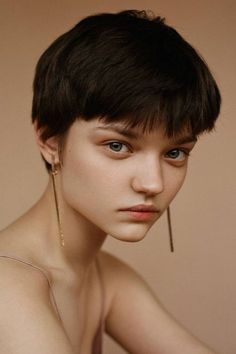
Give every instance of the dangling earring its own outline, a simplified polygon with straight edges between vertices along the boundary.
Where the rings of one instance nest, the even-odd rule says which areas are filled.
[[[174,252],[173,238],[172,231],[171,220],[170,211],[170,207],[167,208],[167,212],[168,228],[169,232],[170,248],[171,252]]]
[[[58,170],[55,165],[55,157],[53,154],[52,157],[51,172],[53,187],[54,195],[56,210],[58,226],[59,235],[60,237],[60,241],[61,247],[63,247],[65,246],[64,237],[62,229],[60,213],[58,199],[56,183],[56,175],[58,174]]]

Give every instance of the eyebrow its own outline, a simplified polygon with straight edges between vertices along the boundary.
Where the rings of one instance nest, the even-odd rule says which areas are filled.
[[[188,135],[190,136],[184,136],[173,140],[174,144],[180,145],[183,144],[195,142],[197,141],[197,137],[192,135]]]
[[[96,127],[95,130],[106,130],[113,131],[128,138],[132,139],[136,139],[136,140],[140,138],[141,136],[140,134],[136,133],[133,131],[126,128],[121,127],[113,125],[105,125],[107,126]]]
[[[108,124],[108,125],[94,128],[94,130],[100,130],[113,131],[128,138],[138,140],[142,135],[129,129],[122,127]],[[195,142],[197,141],[197,137],[192,135],[187,135],[178,138],[174,138],[173,140],[173,144],[175,144],[179,145],[188,143]]]

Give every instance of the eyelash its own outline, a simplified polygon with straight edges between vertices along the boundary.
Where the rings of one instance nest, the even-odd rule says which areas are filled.
[[[185,158],[190,156],[190,151],[186,149],[176,148],[175,149],[169,150],[166,155],[167,155],[174,151],[178,151],[183,153],[185,157]],[[110,147],[112,143],[113,144],[115,143],[121,145],[126,146],[129,151],[132,152],[132,151],[128,144],[118,141],[112,141],[104,145]],[[115,152],[115,154],[121,154],[123,153],[119,151],[115,151],[111,149],[109,149],[113,152]],[[178,159],[169,158],[173,161],[182,161],[180,160],[176,160]]]

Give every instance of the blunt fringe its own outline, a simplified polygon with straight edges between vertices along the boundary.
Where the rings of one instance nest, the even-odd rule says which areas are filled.
[[[129,128],[140,127],[145,132],[150,132],[161,124],[164,126],[166,134],[170,137],[181,133],[183,128],[188,127],[195,136],[213,129],[220,110],[221,99],[218,87],[207,65],[201,56],[176,30],[165,23],[165,19],[155,15],[150,11],[127,10],[116,13],[101,13],[84,18],[70,30],[56,39],[42,55],[37,63],[33,87],[32,121],[37,121],[39,128],[42,128],[42,139],[45,140],[53,136],[59,136],[65,134],[76,119],[83,119],[87,121],[100,117],[106,122],[122,121]],[[47,169],[50,165],[46,163]]]

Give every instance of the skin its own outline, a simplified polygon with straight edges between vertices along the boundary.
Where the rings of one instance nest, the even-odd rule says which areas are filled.
[[[164,212],[183,184],[187,169],[188,154],[195,145],[196,140],[180,145],[165,137],[162,129],[152,133],[144,135],[140,133],[139,139],[129,139],[110,129],[100,129],[107,126],[97,119],[87,122],[78,119],[72,126],[69,131],[63,148],[62,161],[58,178],[59,196],[60,206],[65,233],[66,245],[62,255],[67,257],[68,263],[84,268],[93,258],[108,234],[117,240],[135,242],[143,239],[152,225]],[[139,222],[133,219],[119,209],[133,206],[138,204],[154,205],[159,211],[152,220]],[[59,164],[58,147],[59,141],[54,137],[43,143],[38,136],[38,142],[41,152],[46,160],[51,164],[53,154]],[[58,234],[57,229],[53,238],[54,242],[58,240]],[[83,264],[78,263],[78,258],[83,260]],[[55,219],[50,228],[54,227]],[[58,248],[57,241],[54,248]]]
[[[54,160],[58,171],[56,181],[65,247],[60,246],[51,177],[44,193],[38,202],[23,216],[1,233],[0,250],[20,255],[30,259],[48,272],[52,282],[63,321],[64,331],[55,318],[55,311],[51,306],[45,310],[45,303],[50,303],[47,283],[35,271],[31,274],[27,266],[27,278],[21,275],[26,269],[20,269],[18,264],[0,263],[1,272],[4,276],[0,280],[1,289],[5,289],[1,294],[0,309],[4,333],[5,350],[0,354],[11,353],[49,353],[68,354],[89,353],[89,348],[99,321],[100,308],[99,303],[100,295],[94,261],[97,256],[100,261],[104,280],[106,297],[105,312],[107,332],[129,352],[137,354],[155,353],[182,354],[209,354],[213,352],[179,325],[163,307],[143,279],[130,267],[116,258],[100,250],[107,236],[126,242],[137,242],[144,238],[151,227],[164,212],[183,184],[187,172],[188,156],[197,141],[186,132],[174,140],[166,137],[162,128],[147,134],[136,129],[132,132],[140,135],[136,139],[114,131],[123,127],[121,123],[109,126],[97,118],[89,122],[78,120],[71,126],[63,143],[63,149],[59,156],[61,138],[53,137],[45,141],[40,140],[40,131],[35,123],[35,135],[41,153],[50,164]],[[154,205],[158,210],[150,220],[136,220],[127,213],[119,210],[139,204]],[[23,327],[19,323],[19,307],[5,306],[13,294],[18,298],[23,308],[30,310],[24,312],[25,321]],[[33,339],[30,343],[21,342],[30,332]],[[33,321],[37,316],[46,326],[39,329],[39,322]],[[20,333],[18,338],[12,339],[12,333]],[[10,341],[15,349],[11,351],[9,347]],[[35,342],[39,347],[40,352],[36,352]],[[49,330],[51,334],[49,342],[47,334]],[[9,303],[15,303],[15,296]],[[5,282],[13,282],[6,287]],[[7,322],[12,315],[13,321]],[[180,138],[186,142],[177,142]],[[13,326],[15,322],[17,331]]]

